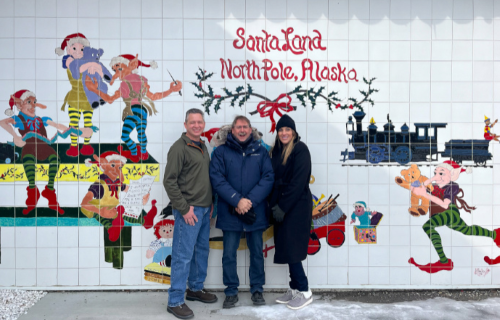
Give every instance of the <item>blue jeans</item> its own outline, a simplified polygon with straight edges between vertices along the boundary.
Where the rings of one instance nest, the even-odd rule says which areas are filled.
[[[289,283],[291,289],[297,290],[303,292],[305,292],[309,290],[308,285],[308,280],[303,268],[302,262],[298,262],[293,264],[289,264],[289,269],[291,281]]]
[[[223,255],[222,259],[223,269],[223,282],[226,287],[224,291],[227,296],[233,296],[238,294],[239,279],[237,272],[237,250],[240,244],[241,232],[239,231],[223,231]],[[263,250],[263,240],[262,236],[264,229],[251,232],[246,232],[246,237],[247,245],[250,251],[250,265],[249,269],[250,287],[250,291],[253,295],[254,292],[263,292],[263,286],[265,283],[265,278]]]
[[[184,304],[184,298],[186,287],[186,280],[191,291],[201,291],[204,287],[204,282],[207,275],[209,248],[210,216],[210,207],[198,207],[194,206],[194,213],[199,221],[193,226],[188,225],[179,211],[173,209],[173,214],[175,218],[173,241],[172,248],[171,285],[168,291],[168,306],[175,307]]]

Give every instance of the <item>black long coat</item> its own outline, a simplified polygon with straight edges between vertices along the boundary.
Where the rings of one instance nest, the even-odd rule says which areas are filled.
[[[305,260],[307,256],[307,252],[310,235],[312,215],[312,197],[309,185],[311,173],[311,158],[309,150],[305,143],[301,142],[299,138],[295,138],[297,142],[285,165],[283,165],[282,150],[278,142],[272,153],[272,163],[275,174],[275,184],[272,192],[270,196],[270,205],[271,209],[276,203],[286,213],[282,223],[274,222],[274,230],[275,250],[274,263],[280,264],[295,263]]]

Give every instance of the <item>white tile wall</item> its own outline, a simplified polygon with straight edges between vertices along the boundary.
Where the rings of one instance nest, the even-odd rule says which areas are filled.
[[[160,164],[160,181],[153,185],[151,193],[160,211],[169,201],[161,183],[168,149],[183,131],[184,112],[191,107],[201,108],[201,100],[194,96],[194,72],[200,67],[216,74],[208,82],[219,95],[224,87],[233,90],[239,85],[251,84],[255,91],[272,99],[296,86],[294,81],[253,81],[222,79],[220,57],[239,65],[253,59],[258,63],[265,58],[292,66],[300,78],[301,61],[306,57],[329,67],[339,63],[348,70],[355,67],[359,82],[302,82],[303,87],[338,91],[339,98],[359,97],[358,90],[367,89],[361,78],[378,78],[372,86],[380,91],[373,95],[375,106],[365,108],[364,128],[372,116],[382,128],[388,113],[398,129],[405,122],[412,130],[415,122],[447,122],[447,128],[439,131],[439,151],[449,139],[482,139],[484,115],[497,119],[499,112],[498,94],[500,38],[499,7],[492,1],[431,0],[371,1],[367,0],[315,1],[280,0],[276,1],[173,0],[113,0],[105,1],[5,0],[0,2],[0,101],[7,107],[10,94],[22,88],[35,90],[39,101],[50,107],[42,113],[66,125],[68,121],[67,112],[58,111],[68,89],[66,74],[53,51],[70,32],[83,32],[95,47],[104,49],[103,63],[107,66],[112,57],[124,53],[138,53],[145,62],[155,60],[160,65],[158,70],[140,70],[148,78],[153,92],[167,90],[170,82],[167,69],[184,84],[183,96],[173,95],[156,103],[159,114],[148,118],[148,151]],[[439,229],[446,255],[454,261],[455,269],[430,275],[407,263],[410,257],[423,264],[437,260],[437,255],[422,227],[430,216],[416,218],[409,215],[410,193],[393,182],[403,167],[374,167],[342,166],[340,152],[350,147],[344,125],[352,111],[328,110],[323,102],[305,108],[293,97],[297,110],[290,114],[297,123],[297,130],[311,151],[315,183],[310,187],[315,196],[340,193],[338,201],[347,216],[344,244],[339,248],[330,247],[325,239],[321,239],[321,251],[304,261],[311,286],[380,285],[434,286],[499,284],[498,268],[484,264],[484,256],[496,257],[500,252],[488,237],[467,237],[444,227]],[[43,226],[33,220],[34,227],[25,227],[20,223],[26,195],[27,182],[5,183],[0,181],[1,207],[16,206],[17,219],[5,223],[0,217],[2,258],[0,286],[64,286],[155,285],[143,279],[143,267],[151,262],[144,254],[154,238],[153,231],[133,226],[132,250],[125,253],[124,269],[116,270],[104,260],[103,227]],[[459,181],[468,203],[479,207],[472,215],[462,212],[463,221],[493,230],[500,225],[500,220],[495,214],[498,208],[498,169],[475,167],[472,175],[461,177]],[[302,55],[280,52],[261,53],[235,49],[233,45],[238,27],[245,27],[247,35],[263,36],[262,29],[284,40],[282,29],[293,26],[295,35],[314,35],[313,30],[320,30],[326,51],[313,50]],[[385,214],[377,230],[377,245],[360,245],[354,239],[353,228],[349,223],[353,202],[365,200],[371,208]],[[92,138],[95,143],[119,143],[121,130],[121,100],[111,107],[101,108],[94,113],[94,121],[101,129]],[[240,109],[224,104],[219,112],[207,116],[207,130],[228,123],[235,117],[256,109],[259,99],[253,97]],[[61,206],[76,207],[91,183],[59,182],[55,185]],[[288,286],[288,267],[273,264],[274,248],[266,259],[266,283],[271,286]],[[211,250],[207,285],[222,287],[221,250]],[[256,115],[249,118],[264,135],[265,142],[272,145],[275,135],[270,132],[270,120]],[[238,253],[238,271],[242,284],[248,284],[248,251]],[[492,143],[493,167],[498,163],[500,148]],[[486,278],[474,275],[475,268],[491,268]],[[427,177],[433,174],[433,166],[420,168]],[[2,129],[0,143],[12,140]],[[45,207],[48,202],[42,197],[38,205]],[[367,164],[356,159],[348,165]],[[116,83],[109,92],[119,88]]]

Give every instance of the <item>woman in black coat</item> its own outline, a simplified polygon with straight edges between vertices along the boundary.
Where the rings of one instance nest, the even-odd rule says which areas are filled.
[[[271,157],[275,178],[274,188],[270,196],[270,206],[273,210],[275,249],[274,263],[281,264],[288,264],[290,273],[290,288],[285,295],[277,299],[277,303],[285,303],[292,309],[300,309],[312,302],[312,294],[308,286],[308,281],[301,262],[306,259],[311,227],[312,213],[312,196],[309,187],[311,172],[311,158],[309,150],[305,143],[301,142],[296,130],[294,120],[287,115],[283,115],[276,125],[277,134],[275,144],[271,151]]]

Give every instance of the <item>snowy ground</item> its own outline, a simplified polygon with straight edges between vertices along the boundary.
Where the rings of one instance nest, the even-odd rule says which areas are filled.
[[[240,292],[237,307],[228,310],[221,307],[225,296],[222,292],[216,292],[219,299],[214,305],[188,301],[189,307],[194,311],[196,320],[252,320],[256,319],[269,320],[298,320],[377,319],[386,320],[399,319],[438,320],[445,319],[462,320],[479,319],[483,320],[500,319],[500,291],[495,290],[415,291],[376,291],[356,290],[318,293],[313,304],[301,310],[293,311],[282,305],[275,304],[274,299],[283,293],[267,292],[263,295],[267,302],[267,306],[253,307],[249,292]],[[119,292],[108,291],[90,292],[51,292],[46,295],[39,291],[27,291],[0,290],[1,301],[0,310],[0,319],[17,319],[21,320],[98,319],[114,320],[135,319],[175,319],[166,312],[167,291],[141,291]],[[15,305],[27,308],[41,298],[43,298],[27,311],[25,315],[23,310],[14,310],[12,301],[17,301]],[[4,298],[5,292],[10,293],[10,300]]]
[[[46,292],[38,291],[14,290],[0,290],[0,320],[16,320],[21,314],[26,314],[28,309],[34,305],[39,300],[46,295]]]
[[[257,308],[248,306],[225,310],[221,310],[217,313],[224,316],[239,316],[244,315],[253,317],[264,320],[326,319],[330,320],[345,319],[382,319],[386,320],[395,319],[427,319],[431,320],[446,319],[460,320],[479,319],[500,319],[500,298],[492,298],[480,301],[457,301],[445,298],[435,298],[428,300],[382,304],[362,303],[338,300],[324,303],[322,302],[313,304],[303,309],[296,311],[291,310],[282,305],[271,305]]]

